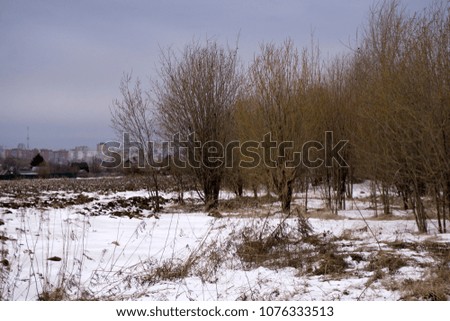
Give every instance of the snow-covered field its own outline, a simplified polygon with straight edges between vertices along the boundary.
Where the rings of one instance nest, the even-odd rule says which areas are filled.
[[[161,214],[155,215],[141,202],[149,196],[146,190],[108,190],[58,189],[46,188],[38,192],[30,192],[7,189],[0,190],[1,283],[0,298],[4,300],[71,299],[106,300],[359,300],[442,299],[442,293],[448,297],[448,287],[432,283],[450,274],[450,234],[438,234],[430,220],[432,232],[426,235],[418,234],[412,213],[396,209],[390,217],[375,216],[375,211],[368,206],[368,184],[355,186],[355,199],[347,201],[347,209],[334,216],[326,210],[318,192],[310,193],[308,203],[309,211],[304,215],[313,229],[312,235],[303,235],[298,231],[299,218],[294,215],[287,219],[278,212],[277,203],[265,203],[252,207],[246,206],[221,209],[222,218],[215,218],[202,211],[196,193],[186,193],[187,205],[182,206],[172,201],[176,194],[162,193],[167,201]],[[294,207],[303,205],[303,195],[296,195]],[[231,200],[234,196],[228,192],[221,196]]]

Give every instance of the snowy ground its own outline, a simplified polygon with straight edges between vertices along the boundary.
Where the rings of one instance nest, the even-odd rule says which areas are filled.
[[[418,234],[414,219],[411,213],[396,209],[391,217],[375,217],[375,212],[368,202],[369,184],[355,186],[355,198],[347,202],[348,210],[340,211],[337,217],[327,213],[319,191],[310,192],[306,217],[313,230],[312,235],[302,238],[297,229],[298,220],[295,216],[285,220],[277,211],[276,203],[266,203],[259,206],[225,209],[221,210],[222,218],[213,218],[202,211],[195,193],[185,193],[191,206],[181,206],[170,201],[165,205],[162,213],[157,216],[140,203],[149,193],[144,190],[120,191],[82,191],[70,189],[47,190],[40,192],[0,192],[1,281],[0,298],[6,300],[30,300],[56,298],[68,299],[133,300],[372,300],[435,299],[431,297],[414,297],[414,286],[436,274],[436,267],[442,265],[449,269],[450,234],[437,234],[431,220],[431,232],[427,235]],[[303,195],[297,195],[294,205],[303,205]],[[176,194],[164,193],[163,197],[169,201]],[[221,196],[231,200],[234,196],[228,192]]]

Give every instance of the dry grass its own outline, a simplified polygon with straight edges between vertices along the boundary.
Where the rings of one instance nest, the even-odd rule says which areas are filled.
[[[407,215],[403,215],[399,216],[399,215],[388,214],[384,214],[381,212],[376,216],[368,217],[367,220],[372,221],[396,221],[409,220],[413,220],[415,219],[413,214],[411,213]]]
[[[319,261],[318,267],[313,270],[313,274],[318,275],[333,275],[335,276],[345,274],[345,270],[349,267],[348,263],[345,260],[343,255],[336,252],[336,247],[331,244],[327,246],[323,246],[320,250],[319,255],[314,256],[313,259]]]
[[[401,292],[404,293],[401,300],[415,300],[438,301],[446,301],[450,300],[450,286],[449,282],[450,278],[450,269],[448,268],[442,268],[432,269],[424,279],[418,280],[413,280],[409,279],[404,281],[401,288]]]
[[[158,262],[151,262],[146,269],[142,277],[139,277],[139,282],[144,283],[155,284],[162,281],[176,281],[191,276],[197,276],[204,282],[217,282],[217,273],[219,269],[229,256],[229,252],[227,250],[231,244],[222,244],[217,240],[209,238],[211,230],[210,230],[203,239],[195,248],[190,251],[186,258],[178,258],[174,257]]]
[[[310,218],[320,219],[329,220],[341,220],[345,219],[345,217],[333,214],[330,210],[324,209],[311,209],[306,212],[305,217]]]
[[[393,252],[383,251],[379,251],[369,259],[369,263],[367,267],[367,271],[376,271],[380,270],[387,269],[389,273],[393,274],[397,272],[402,267],[408,266],[408,260],[407,260],[397,253]]]
[[[263,204],[268,202],[263,199],[260,198],[256,199],[252,197],[238,197],[236,198],[232,198],[227,200],[223,200],[219,202],[219,210],[222,211],[230,212],[237,211],[241,211],[247,209],[255,209],[260,208]]]
[[[434,263],[423,264],[424,270],[424,274],[422,278],[418,279],[413,279],[409,278],[400,282],[391,282],[390,287],[402,293],[401,300],[414,300],[437,301],[446,301],[450,300],[450,245],[447,243],[440,243],[429,241],[418,243],[396,241],[388,244],[395,249],[407,249],[419,252],[433,259]]]
[[[57,287],[50,290],[46,290],[41,292],[38,296],[38,301],[60,301],[67,300],[69,297],[66,292],[66,289],[62,287]]]
[[[149,272],[142,280],[143,282],[153,284],[157,283],[161,281],[171,281],[177,279],[181,279],[187,277],[189,273],[190,269],[192,265],[182,261],[171,259],[169,259],[164,261],[160,264],[154,268],[154,270]]]
[[[446,301],[450,300],[450,248],[449,244],[436,243],[432,242],[425,242],[421,245],[426,249],[435,260],[437,262],[428,268],[423,279],[417,280],[406,280],[403,282],[401,290],[404,294],[402,298],[404,300],[416,300],[439,301]]]
[[[265,238],[248,238],[243,240],[237,247],[237,254],[248,268],[253,268],[258,266],[262,266],[273,269],[279,269],[287,267],[292,267],[298,269],[299,274],[326,275],[343,275],[348,267],[348,264],[345,260],[345,254],[339,253],[338,246],[333,241],[328,239],[321,234],[305,236],[296,239],[286,235],[282,236],[278,235],[275,237],[271,235]]]

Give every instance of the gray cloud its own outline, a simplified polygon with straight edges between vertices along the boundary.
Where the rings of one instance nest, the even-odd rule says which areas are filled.
[[[349,0],[345,1],[302,1],[286,0],[282,1],[252,0],[213,1],[209,0],[179,1],[17,1],[7,0],[0,3],[0,138],[0,145],[13,147],[26,139],[26,126],[30,127],[30,144],[34,147],[70,148],[77,144],[93,146],[98,142],[115,137],[110,127],[109,107],[112,100],[119,96],[118,85],[123,72],[131,71],[145,81],[149,77],[154,77],[160,49],[169,46],[180,49],[194,38],[201,40],[212,36],[223,43],[233,44],[240,34],[239,49],[244,62],[248,62],[257,51],[261,42],[280,42],[289,37],[300,47],[309,45],[312,31],[319,42],[322,51],[334,53],[346,50],[344,44],[354,38],[358,27],[363,23],[372,1]],[[415,10],[425,6],[427,1],[407,1],[408,6]]]

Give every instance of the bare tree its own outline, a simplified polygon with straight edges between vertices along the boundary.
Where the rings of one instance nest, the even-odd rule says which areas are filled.
[[[152,200],[155,212],[160,212],[160,205],[158,175],[159,168],[153,165],[153,139],[155,135],[155,126],[154,119],[149,98],[142,90],[139,78],[132,85],[132,75],[127,73],[123,75],[120,84],[120,91],[122,98],[114,100],[111,109],[110,107],[112,125],[124,145],[124,150],[128,154],[123,156],[123,166],[127,166],[132,162],[138,162],[137,167],[144,170],[149,174],[150,180],[147,187]],[[133,151],[137,152],[137,158],[133,160]]]
[[[293,189],[293,182],[299,176],[300,164],[294,165],[294,153],[299,151],[305,136],[305,124],[303,116],[307,102],[306,98],[307,92],[313,82],[317,80],[318,72],[318,66],[314,53],[304,49],[300,55],[292,41],[288,40],[278,47],[273,44],[266,44],[261,46],[261,53],[256,56],[249,72],[251,87],[251,99],[256,106],[256,112],[261,114],[254,119],[260,119],[262,123],[254,124],[260,128],[260,133],[264,135],[263,149],[266,154],[262,156],[267,163],[266,169],[270,177],[274,189],[280,199],[282,212],[290,212]],[[266,133],[270,133],[270,139],[278,143],[274,146],[267,146],[272,143],[267,140]],[[272,153],[268,154],[271,148]]]
[[[196,41],[186,46],[179,56],[171,48],[161,54],[160,81],[155,84],[155,102],[159,112],[160,124],[166,136],[171,139],[177,134],[183,142],[179,144],[187,151],[190,162],[189,166],[202,188],[202,194],[207,210],[217,207],[221,185],[224,173],[224,166],[225,146],[230,141],[233,123],[233,111],[242,82],[242,78],[238,66],[237,49],[224,48],[215,41],[209,40],[203,45]]]
[[[332,132],[334,141],[346,140],[352,142],[352,134],[354,122],[352,114],[355,112],[349,108],[350,95],[349,72],[348,73],[349,60],[347,56],[337,56],[325,64],[320,81],[315,81],[312,87],[308,92],[308,109],[305,114],[304,121],[307,127],[308,137],[312,139],[320,140],[324,132]],[[311,171],[311,175],[316,182],[321,182],[323,187],[323,195],[326,201],[326,205],[333,213],[337,214],[339,210],[345,209],[346,203],[346,195],[351,193],[352,159],[351,146],[346,146],[340,153],[348,166],[344,166],[337,162],[332,162],[326,166],[322,166]]]

